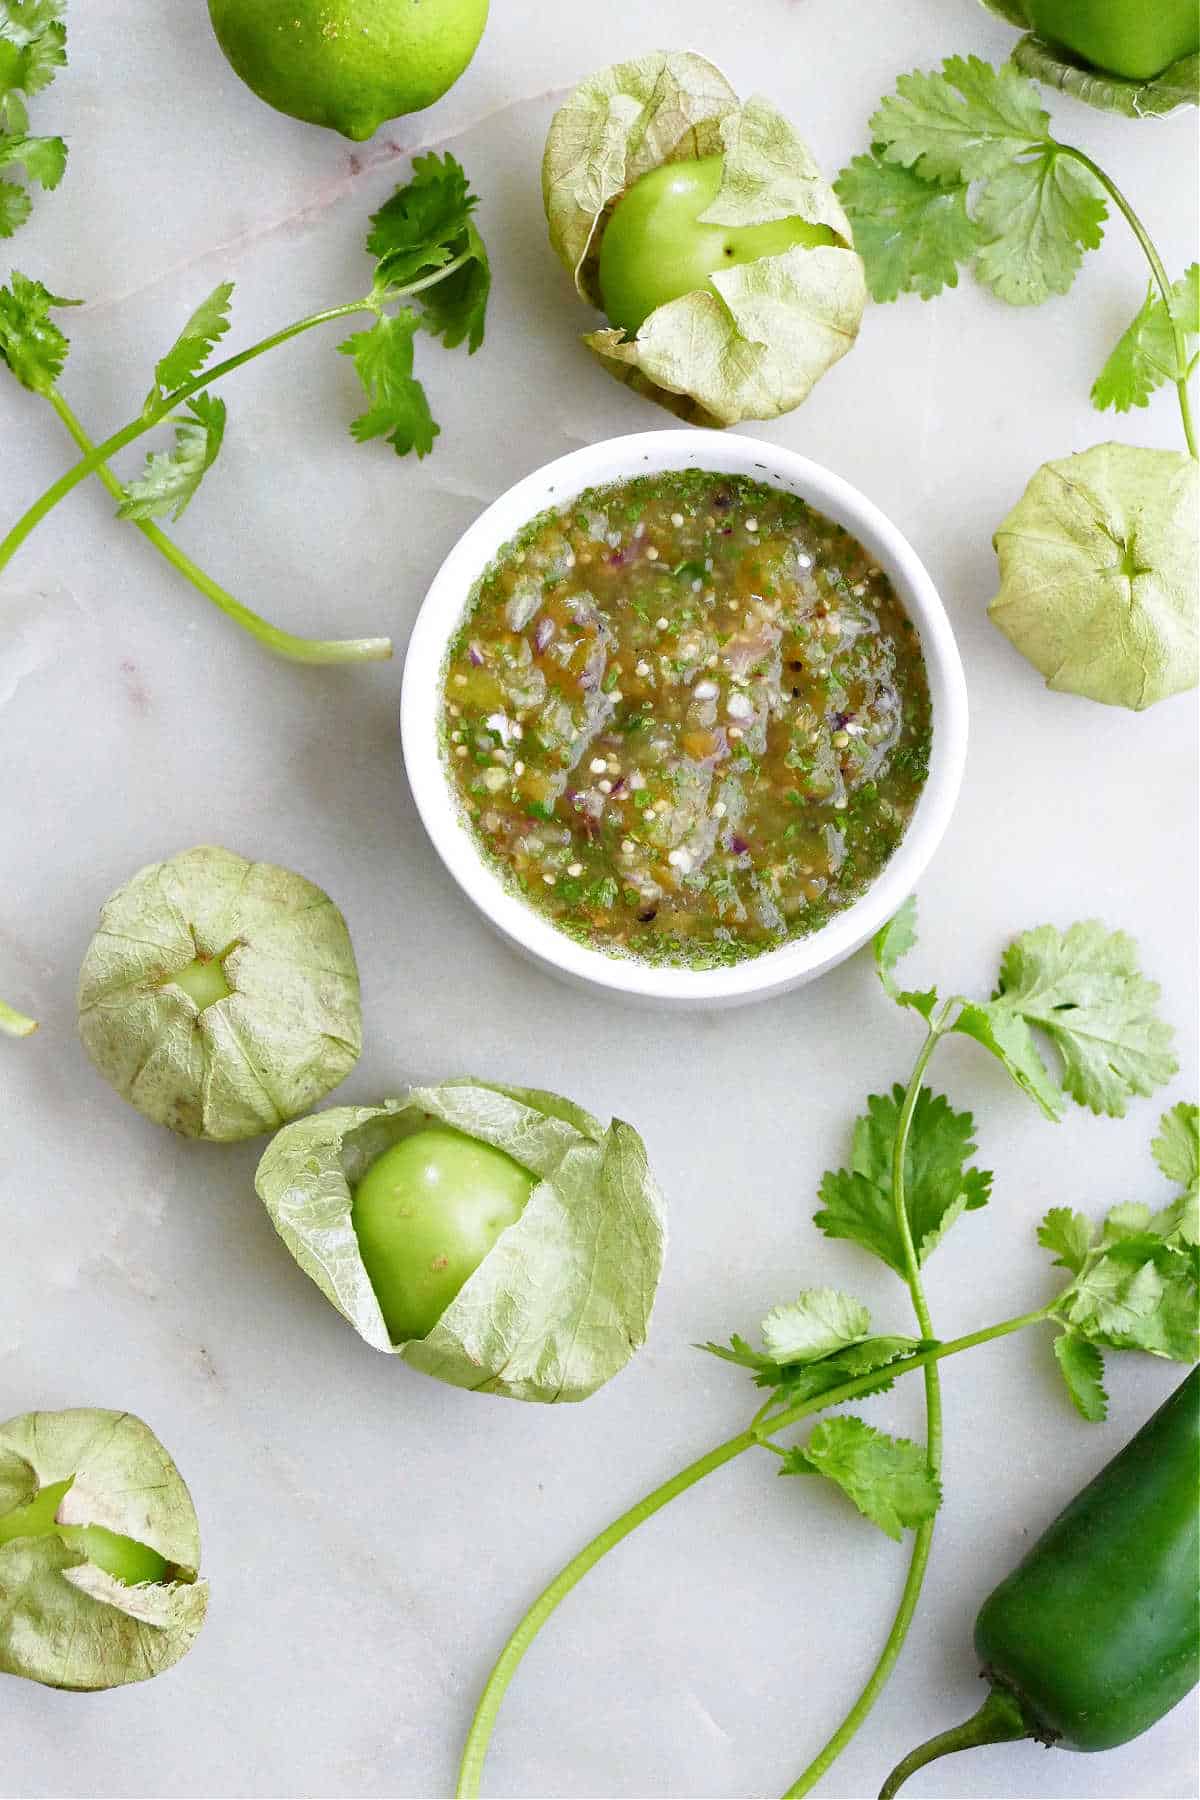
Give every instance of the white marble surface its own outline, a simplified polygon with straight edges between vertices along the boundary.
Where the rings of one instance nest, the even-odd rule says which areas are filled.
[[[448,882],[425,842],[404,785],[395,727],[400,666],[308,673],[270,661],[170,574],[94,488],[76,493],[0,579],[0,992],[44,1021],[30,1044],[1,1044],[0,1415],[80,1403],[129,1406],[160,1429],[195,1492],[213,1593],[210,1621],[188,1661],[154,1685],[85,1699],[4,1683],[0,1791],[19,1796],[386,1796],[444,1794],[478,1687],[506,1632],[554,1567],[642,1490],[746,1421],[751,1389],[689,1345],[742,1328],[805,1282],[848,1285],[905,1330],[905,1296],[890,1276],[810,1228],[815,1186],[866,1093],[907,1072],[915,1040],[860,958],[801,995],[717,1017],[661,1019],[570,991],[508,956]],[[443,437],[421,466],[345,438],[357,395],[333,334],[314,335],[228,382],[228,449],[177,536],[246,599],[301,631],[407,633],[427,582],[459,531],[511,479],[582,441],[669,421],[609,379],[575,342],[586,321],[545,241],[536,171],[555,96],[602,62],[654,46],[694,45],[787,108],[831,171],[864,143],[867,111],[900,70],[960,49],[1002,55],[1009,34],[965,0],[663,0],[633,11],[499,0],[477,63],[442,105],[360,149],[272,114],[237,85],[212,42],[202,1],[74,0],[72,65],[37,111],[72,137],[71,173],[2,257],[88,303],[69,319],[75,347],[64,390],[96,432],[129,417],[180,320],[220,277],[237,277],[236,344],[365,285],[364,223],[420,144],[450,144],[479,186],[498,281],[485,351],[473,361],[420,350]],[[87,1066],[72,1029],[74,976],[101,898],[140,863],[205,839],[294,865],[329,888],[347,912],[364,972],[367,1050],[343,1097],[372,1100],[410,1077],[466,1071],[555,1087],[643,1128],[672,1206],[673,1242],[650,1347],[585,1407],[545,1409],[481,1400],[423,1379],[365,1348],[287,1258],[250,1188],[259,1145],[220,1149],[179,1143],[115,1102]],[[1048,693],[984,618],[995,572],[988,536],[1039,461],[1108,437],[1175,445],[1171,399],[1114,425],[1088,410],[1091,376],[1144,288],[1135,248],[1117,226],[1068,299],[1022,315],[976,289],[870,312],[858,347],[793,417],[764,430],[853,479],[899,521],[940,582],[965,655],[974,711],[968,777],[954,825],[924,886],[922,973],[979,991],[1013,930],[1095,914],[1135,932],[1180,1033],[1181,1071],[1162,1103],[1196,1094],[1195,708],[1187,697],[1137,717]],[[826,1494],[743,1458],[636,1537],[564,1606],[510,1691],[487,1776],[497,1796],[738,1796],[779,1792],[822,1740],[872,1660],[901,1583],[905,1554]],[[1112,1422],[1086,1428],[1060,1396],[1045,1341],[1017,1338],[947,1369],[947,1497],[925,1598],[900,1668],[869,1724],[820,1791],[868,1796],[896,1755],[977,1700],[969,1627],[978,1601],[1034,1532],[1172,1387],[1178,1371],[1130,1357],[1111,1362]],[[1122,1124],[1075,1113],[1053,1129],[967,1044],[946,1051],[937,1079],[977,1114],[995,1202],[956,1230],[930,1269],[930,1308],[943,1336],[1038,1302],[1050,1279],[1031,1228],[1049,1203],[1101,1206],[1157,1192],[1147,1150],[1160,1104],[1137,1103]],[[1192,1701],[1145,1739],[1103,1758],[1002,1747],[928,1771],[914,1792],[933,1796],[1191,1796],[1197,1789]],[[1194,117],[1135,127],[1059,103],[1054,114],[1138,199],[1173,268],[1192,257]],[[65,466],[68,449],[50,412],[10,384],[0,388],[0,512],[9,520]],[[921,1398],[912,1382],[870,1412],[917,1433]]]

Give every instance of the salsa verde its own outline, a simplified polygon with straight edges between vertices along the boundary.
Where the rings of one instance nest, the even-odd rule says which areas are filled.
[[[928,768],[932,710],[919,638],[888,579],[853,537],[794,496],[749,479],[695,470],[644,477],[585,493],[569,507],[537,517],[502,553],[477,584],[444,670],[443,748],[461,804],[481,848],[532,906],[578,940],[610,953],[695,969],[729,964],[812,932],[863,893],[891,856],[912,817]]]

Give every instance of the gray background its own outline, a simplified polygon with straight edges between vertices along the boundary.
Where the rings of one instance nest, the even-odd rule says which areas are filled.
[[[748,1419],[752,1388],[690,1344],[745,1329],[803,1284],[845,1285],[869,1298],[882,1325],[907,1330],[905,1292],[853,1248],[824,1242],[808,1223],[821,1171],[846,1157],[848,1125],[867,1093],[906,1075],[917,1041],[860,958],[802,994],[721,1016],[659,1018],[560,987],[502,950],[434,861],[406,792],[395,727],[401,664],[349,672],[296,670],[268,659],[171,574],[92,486],[63,506],[0,580],[0,992],[44,1020],[29,1045],[1,1044],[0,1414],[85,1403],[130,1407],[160,1430],[195,1493],[213,1594],[209,1624],[186,1663],[154,1685],[86,1698],[4,1683],[0,1786],[8,1795],[371,1796],[445,1793],[476,1692],[508,1629],[558,1563],[644,1490]],[[610,7],[497,5],[480,56],[444,103],[359,147],[275,116],[240,87],[215,49],[203,5],[93,0],[72,6],[72,65],[35,113],[73,141],[70,174],[2,257],[88,304],[72,316],[67,395],[97,434],[130,417],[178,324],[220,278],[238,279],[233,346],[365,288],[364,224],[421,145],[449,145],[476,179],[497,282],[485,349],[472,363],[424,343],[419,358],[444,435],[422,465],[346,439],[359,399],[335,329],[311,336],[230,380],[228,448],[177,537],[252,605],[310,634],[390,631],[402,647],[428,581],[459,533],[515,477],[582,442],[670,421],[614,384],[576,342],[589,323],[546,244],[537,179],[555,100],[588,71],[644,48],[690,44],[720,61],[743,94],[762,88],[796,120],[831,173],[866,143],[866,116],[898,72],[959,50],[1001,57],[1012,35],[967,0],[658,0],[621,24]],[[339,1098],[372,1100],[414,1077],[469,1072],[553,1087],[642,1128],[670,1203],[673,1239],[650,1346],[586,1407],[545,1409],[474,1398],[419,1377],[363,1346],[289,1260],[250,1188],[259,1145],[222,1149],[179,1143],[116,1102],[87,1066],[72,1028],[74,976],[101,899],[138,865],[206,839],[294,866],[331,890],[350,920],[364,979],[367,1051]],[[1172,397],[1115,423],[1088,410],[1089,382],[1144,290],[1144,268],[1119,222],[1065,300],[1021,314],[976,288],[869,312],[859,345],[794,416],[761,431],[854,480],[909,533],[941,586],[968,668],[974,731],[961,806],[923,888],[919,977],[981,993],[1015,930],[1096,915],[1135,933],[1180,1033],[1182,1071],[1160,1104],[1195,1095],[1195,712],[1190,696],[1139,717],[1049,693],[984,618],[995,576],[989,536],[1040,461],[1106,438],[1177,446]],[[871,1664],[901,1585],[906,1555],[821,1488],[777,1481],[767,1460],[742,1459],[639,1534],[569,1601],[519,1673],[496,1736],[487,1789],[497,1795],[734,1796],[780,1791],[819,1745]],[[978,1601],[1042,1525],[1176,1382],[1178,1370],[1130,1357],[1111,1361],[1112,1420],[1089,1428],[1064,1403],[1045,1338],[1030,1333],[946,1369],[946,1499],[924,1603],[895,1680],[822,1792],[862,1797],[909,1744],[977,1704],[970,1626]],[[995,1201],[954,1231],[928,1273],[934,1326],[946,1337],[1040,1302],[1052,1281],[1032,1230],[1044,1209],[1163,1195],[1148,1155],[1159,1099],[1114,1124],[1077,1112],[1052,1128],[965,1042],[942,1052],[935,1080],[975,1113]],[[1184,1796],[1196,1792],[1192,1702],[1146,1739],[1101,1759],[1002,1747],[927,1772],[913,1791],[925,1795]],[[1194,116],[1134,127],[1060,101],[1055,124],[1101,159],[1141,206],[1173,271],[1192,257]],[[68,448],[50,411],[9,384],[0,389],[0,490],[7,520],[67,465]],[[869,1407],[894,1429],[921,1432],[918,1383]]]

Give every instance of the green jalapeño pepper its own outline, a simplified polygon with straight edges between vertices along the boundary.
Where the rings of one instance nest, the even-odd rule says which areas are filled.
[[[903,1760],[885,1782],[879,1800],[891,1800],[908,1776],[935,1757],[979,1745],[1027,1737],[1079,1751],[1100,1751],[1125,1743],[1154,1725],[1196,1685],[1200,1663],[1200,1371],[1197,1367],[1135,1436],[1054,1521],[1015,1570],[987,1597],[976,1619],[975,1646],[992,1689],[979,1712],[964,1724],[930,1740]]]
[[[1060,45],[1103,72],[1133,80],[1149,80],[1176,61],[1200,49],[1200,11],[1195,0],[1021,0],[1033,31],[1050,43]]]

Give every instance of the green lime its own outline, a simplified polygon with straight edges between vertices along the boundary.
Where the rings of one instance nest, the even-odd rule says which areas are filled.
[[[487,18],[489,0],[209,0],[210,17],[221,47],[236,72],[259,97],[283,113],[336,130],[357,142],[369,138],[384,121],[428,107],[445,93],[466,69],[480,40]]]

